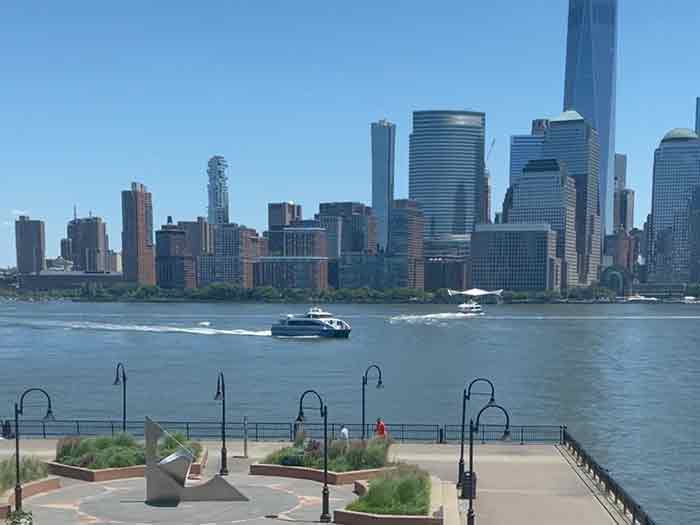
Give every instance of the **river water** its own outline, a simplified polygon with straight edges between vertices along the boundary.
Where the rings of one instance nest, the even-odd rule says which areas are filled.
[[[129,418],[216,420],[221,406],[213,400],[218,369],[226,373],[230,421],[247,415],[251,421],[289,421],[295,417],[299,393],[313,387],[325,396],[332,421],[359,422],[361,376],[368,363],[381,364],[386,388],[368,390],[368,421],[381,415],[389,423],[459,423],[462,388],[473,377],[486,376],[495,380],[498,402],[509,409],[514,424],[564,424],[660,523],[693,523],[700,520],[700,502],[697,497],[700,467],[700,305],[486,305],[483,318],[464,319],[449,305],[334,305],[328,309],[353,324],[350,340],[296,340],[271,338],[269,328],[280,313],[305,312],[305,305],[221,304],[174,304],[0,303],[0,417],[9,417],[18,391],[40,385],[51,393],[57,418],[120,418],[120,391],[112,385],[116,361],[125,362],[129,378]]]

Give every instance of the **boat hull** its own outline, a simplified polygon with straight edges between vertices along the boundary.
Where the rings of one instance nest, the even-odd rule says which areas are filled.
[[[274,337],[312,337],[335,338],[345,339],[349,338],[351,330],[349,329],[326,330],[304,327],[276,326],[271,327],[271,335]]]

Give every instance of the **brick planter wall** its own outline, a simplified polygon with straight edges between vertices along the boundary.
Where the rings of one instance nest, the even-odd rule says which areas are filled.
[[[303,467],[299,467],[265,464],[254,464],[250,466],[250,475],[259,475],[275,477],[285,477],[297,479],[302,479],[323,482],[324,470]],[[362,470],[343,472],[328,472],[328,483],[332,485],[340,485],[351,484],[359,480],[369,480],[388,472],[395,470],[395,467],[384,467],[386,468]]]
[[[334,513],[334,522],[343,525],[443,525],[442,518],[437,517],[423,516],[385,515],[374,514],[344,510],[336,510]]]
[[[55,477],[49,477],[44,479],[22,484],[22,494],[23,498],[27,498],[55,490],[60,489],[60,480]],[[8,516],[15,501],[14,490],[12,489],[7,492],[8,498],[8,504],[0,504],[0,519],[4,519]]]
[[[9,515],[11,508],[9,505],[4,504],[0,504],[0,519],[4,519]]]

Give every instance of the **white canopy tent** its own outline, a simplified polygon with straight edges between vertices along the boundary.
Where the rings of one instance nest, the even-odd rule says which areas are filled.
[[[451,296],[459,295],[473,297],[492,296],[496,296],[500,297],[504,290],[488,291],[483,290],[475,288],[470,290],[462,291],[457,291],[448,289],[448,294]]]

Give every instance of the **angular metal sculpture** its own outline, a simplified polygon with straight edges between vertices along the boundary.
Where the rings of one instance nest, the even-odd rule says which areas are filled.
[[[145,423],[145,431],[146,445],[145,449],[146,465],[145,473],[146,481],[146,503],[153,504],[176,505],[182,501],[248,501],[247,497],[242,494],[222,477],[217,476],[202,484],[191,486],[186,486],[186,481],[192,464],[195,458],[192,452],[181,444],[177,451],[163,459],[159,459],[157,453],[157,442],[167,432],[156,423],[147,417]]]

